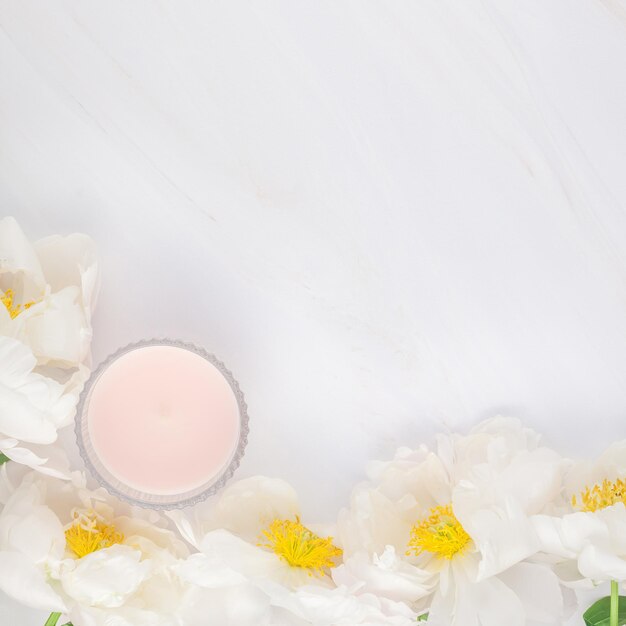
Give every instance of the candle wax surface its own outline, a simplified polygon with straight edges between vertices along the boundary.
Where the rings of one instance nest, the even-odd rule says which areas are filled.
[[[88,426],[94,450],[106,469],[121,482],[142,492],[160,495],[181,494],[201,486],[222,472],[230,461],[238,444],[240,429],[239,410],[234,392],[223,375],[213,364],[191,351],[173,346],[147,346],[132,350],[112,362],[103,372],[92,388],[88,408]]]

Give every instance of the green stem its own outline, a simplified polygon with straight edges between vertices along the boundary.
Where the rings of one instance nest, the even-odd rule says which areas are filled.
[[[610,616],[609,621],[610,626],[618,626],[619,599],[619,586],[617,581],[613,580],[611,584]]]
[[[44,626],[56,626],[56,625],[58,621],[61,616],[61,613],[56,612],[52,612],[54,613],[51,613],[46,622]]]
[[[1,465],[9,461],[10,459],[5,454],[1,453],[0,454],[0,465]]]

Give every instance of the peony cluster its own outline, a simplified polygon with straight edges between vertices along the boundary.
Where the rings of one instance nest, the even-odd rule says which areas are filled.
[[[93,241],[85,235],[53,236],[42,239],[31,245],[14,218],[0,219],[0,453],[12,460],[50,475],[67,477],[58,454],[48,447],[56,441],[58,430],[71,423],[80,392],[89,373],[90,347],[92,334],[91,317],[98,286],[98,269]]]
[[[97,267],[92,240],[82,235],[46,238],[31,246],[13,219],[0,220],[0,452],[0,590],[22,603],[50,614],[47,625],[100,626],[407,626],[422,621],[433,626],[550,626],[564,623],[576,608],[578,591],[626,581],[626,441],[614,444],[594,462],[572,462],[542,444],[540,436],[513,418],[499,417],[482,422],[468,433],[439,435],[434,444],[400,448],[391,460],[373,462],[333,524],[304,518],[295,490],[284,480],[255,476],[230,484],[214,502],[163,514],[131,507],[101,489],[89,490],[84,474],[73,470],[56,442],[58,430],[72,421],[80,389],[89,372],[90,323],[97,282]]]

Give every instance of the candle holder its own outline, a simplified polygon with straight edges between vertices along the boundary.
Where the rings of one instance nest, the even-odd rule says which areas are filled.
[[[237,381],[223,363],[212,354],[192,344],[170,339],[149,339],[130,344],[113,353],[95,369],[86,383],[79,399],[75,423],[75,432],[80,454],[88,470],[100,485],[113,495],[132,504],[151,509],[171,509],[187,507],[202,501],[219,491],[232,476],[239,465],[244,453],[249,432],[247,406]],[[182,462],[185,470],[195,471],[193,467],[202,466],[205,459],[199,454],[205,441],[208,452],[221,459],[213,474],[207,471],[206,480],[178,489],[170,484],[164,489],[139,485],[136,480],[129,479],[119,467],[128,466],[131,443],[123,435],[124,419],[139,440],[143,431],[154,440],[162,431],[165,438],[171,432],[172,447],[177,445],[179,418],[186,424],[188,444],[195,452]],[[187,382],[176,365],[191,363],[194,369],[193,383],[201,397],[197,404],[202,407],[194,412],[193,400],[185,399],[194,416],[191,420],[175,415],[176,403],[173,410],[160,399],[168,392],[169,377],[165,367],[156,365],[154,357],[163,362],[168,354],[175,356],[171,378],[182,382],[183,390]],[[138,441],[137,456],[144,460],[140,469],[149,473],[152,466],[160,470],[168,466],[159,465],[158,451],[151,455],[149,449]],[[128,408],[111,393],[111,377],[117,377],[129,392]],[[129,357],[143,357],[146,366],[135,368],[141,380],[136,393],[132,385],[132,370],[129,381]],[[205,410],[212,389],[218,389],[222,414]],[[115,466],[103,451],[115,451],[115,441],[120,441],[119,463]],[[187,353],[155,351],[131,354],[135,351],[164,346]],[[106,414],[99,404],[107,403],[114,399],[113,408],[122,406],[122,410]],[[146,416],[144,406],[151,406],[152,401],[160,413]],[[217,423],[216,437],[210,437],[211,420]],[[229,443],[215,453],[215,446],[219,445],[220,436]],[[97,441],[102,431],[108,439],[107,447]],[[113,433],[106,433],[109,417],[113,427]],[[200,435],[194,437],[193,426],[197,422]],[[177,458],[185,451],[176,448]],[[137,425],[131,422],[142,419]],[[203,360],[194,359],[190,353]]]

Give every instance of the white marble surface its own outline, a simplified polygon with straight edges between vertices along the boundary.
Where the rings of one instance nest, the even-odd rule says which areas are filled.
[[[17,217],[31,236],[80,230],[99,242],[103,273],[94,347],[96,361],[125,342],[155,334],[188,338],[211,348],[234,370],[249,400],[252,432],[241,476],[260,473],[288,477],[300,491],[307,518],[330,518],[344,502],[368,459],[389,455],[397,444],[415,444],[446,428],[463,428],[497,412],[513,413],[545,432],[549,442],[570,454],[594,454],[626,431],[626,7],[624,0],[466,0],[212,2],[171,0],[127,2],[0,0],[0,211]],[[0,599],[0,622],[13,626],[43,625],[43,615],[21,609]]]

